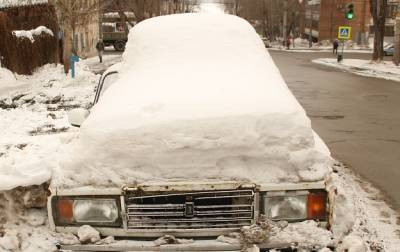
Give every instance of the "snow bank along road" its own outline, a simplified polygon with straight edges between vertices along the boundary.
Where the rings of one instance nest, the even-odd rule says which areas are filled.
[[[370,59],[365,60],[363,59],[347,59],[339,63],[338,63],[336,58],[322,58],[320,59],[316,59],[312,61],[313,63],[320,64],[340,69],[344,71],[349,72],[363,76],[369,77],[373,77],[378,78],[400,82],[400,68],[391,61],[384,61],[380,63],[372,63]]]
[[[398,210],[400,209],[400,199],[399,188],[400,170],[398,169],[400,162],[400,114],[398,110],[400,106],[400,83],[392,81],[355,75],[335,69],[311,63],[312,59],[333,57],[331,53],[297,53],[270,51],[284,78],[294,94],[306,110],[312,121],[313,127],[328,145],[334,157],[347,164],[355,171],[370,181],[386,194],[388,202]],[[346,54],[346,58],[370,59],[370,55],[363,54]]]

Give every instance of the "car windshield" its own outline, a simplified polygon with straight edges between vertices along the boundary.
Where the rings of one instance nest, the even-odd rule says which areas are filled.
[[[102,96],[105,91],[115,82],[118,77],[118,73],[116,72],[108,74],[107,74],[103,80],[103,82],[101,86],[100,95],[98,96]]]

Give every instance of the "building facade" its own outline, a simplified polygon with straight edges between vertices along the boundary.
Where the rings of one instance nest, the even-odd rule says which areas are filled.
[[[388,5],[386,11],[385,32],[385,42],[390,43],[394,42],[395,30],[395,25],[396,17],[400,8],[400,0],[388,0]],[[373,36],[373,23],[371,19],[370,25],[371,37]]]
[[[337,38],[338,26],[352,26],[352,40],[360,44],[368,44],[368,39],[374,37],[373,28],[373,20],[370,11],[370,5],[369,0],[309,0],[302,3],[305,10],[302,19],[302,24],[301,29],[303,36],[308,38],[311,30],[311,35],[314,42],[319,41],[327,40],[331,41]],[[392,43],[394,39],[395,28],[395,22],[396,16],[400,10],[400,0],[389,0],[386,11],[385,42]],[[350,21],[346,19],[344,16],[346,5],[350,3],[354,4],[354,19]]]
[[[360,44],[366,44],[368,37],[371,18],[370,11],[369,0],[312,0],[310,1],[305,1],[304,31],[303,32],[304,36],[310,36],[310,30],[314,41],[320,41],[327,40],[332,41],[337,38],[339,26],[352,26],[352,40]],[[353,20],[347,20],[345,17],[345,13],[346,5],[350,3],[354,4],[354,16]]]

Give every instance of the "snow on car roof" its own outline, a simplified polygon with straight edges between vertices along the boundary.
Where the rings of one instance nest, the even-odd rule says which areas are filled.
[[[313,132],[306,114],[289,90],[260,38],[248,22],[238,17],[229,15],[191,14],[180,14],[153,18],[142,22],[131,29],[118,81],[106,91],[81,128],[80,138],[70,147],[70,156],[63,161],[63,185],[85,184],[116,185],[153,181],[198,179],[203,180],[236,180],[260,183],[293,182],[323,180],[328,172],[331,159],[315,147]]]
[[[238,17],[229,15],[179,14],[146,20],[131,30],[126,50],[123,56],[122,78],[98,106],[88,123],[102,120],[107,121],[111,117],[116,117],[138,112],[143,108],[164,107],[157,117],[157,121],[162,120],[205,118],[239,114],[252,114],[305,112],[291,94],[259,37],[250,24]],[[148,118],[144,120],[120,120],[106,125],[115,128],[125,125],[130,128],[151,123]],[[133,110],[121,109],[121,106],[132,108]],[[127,98],[116,101],[114,97]]]

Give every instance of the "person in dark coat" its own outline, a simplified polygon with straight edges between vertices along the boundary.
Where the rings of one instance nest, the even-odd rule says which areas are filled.
[[[97,48],[98,55],[100,62],[101,64],[102,62],[102,58],[104,50],[105,47],[103,42],[101,38],[97,43],[96,46],[96,50]]]
[[[336,54],[337,56],[338,52],[339,42],[336,40],[334,40],[333,45],[333,54]]]

